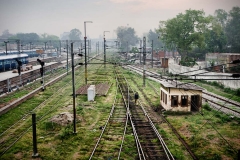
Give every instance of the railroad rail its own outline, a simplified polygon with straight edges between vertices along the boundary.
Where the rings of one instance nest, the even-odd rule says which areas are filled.
[[[187,143],[181,136],[178,131],[174,128],[170,122],[164,117],[162,112],[163,108],[157,107],[153,105],[150,99],[144,91],[138,84],[135,80],[131,78],[131,79],[134,83],[134,85],[135,83],[142,94],[143,96],[146,100],[151,106],[151,107],[154,111],[160,113],[158,114],[162,120],[160,121],[165,122],[166,122],[170,128],[173,132],[183,145],[186,149],[190,155],[194,160],[197,160],[198,159],[192,151],[190,147]],[[155,90],[157,89],[149,83],[152,88],[153,88],[155,92],[159,97],[159,93]]]
[[[118,96],[118,89],[116,89],[115,98],[110,112],[107,120],[104,126],[100,128],[102,129],[102,131],[94,148],[89,159],[90,160],[96,158],[110,157],[120,159],[121,154],[123,149],[123,145],[125,138],[126,133],[127,131],[128,119],[126,105],[123,101],[122,97]],[[128,156],[130,156],[135,153],[127,153],[131,155]],[[117,84],[116,88],[117,86],[118,88],[118,82]],[[118,142],[122,141],[121,142],[121,143]],[[111,145],[108,144],[112,143],[111,144]],[[111,149],[114,148],[114,150]]]
[[[55,110],[58,106],[54,104],[58,103],[59,104],[61,102],[62,98],[61,94],[64,92],[66,86],[70,85],[72,81],[73,80],[69,80],[65,85],[59,88],[50,96],[45,100],[24,115],[20,117],[17,121],[12,124],[2,132],[0,134],[0,157],[4,155],[19,139],[25,135],[32,126],[31,118],[31,113],[36,112],[44,108],[44,106],[50,103],[55,107],[50,107],[47,112],[39,114],[38,115],[38,122],[42,119],[48,114]],[[5,107],[8,111],[13,105],[16,106],[24,101],[25,101],[33,96],[41,90],[41,86],[27,95],[19,99],[12,103],[8,106]],[[63,78],[68,73],[64,73],[49,83],[54,83]],[[56,96],[60,97],[55,101],[53,101],[54,97],[58,97]],[[75,77],[81,78],[81,76],[77,76]],[[80,66],[78,66],[74,68],[78,68]],[[82,73],[81,71],[79,74]]]
[[[156,128],[148,114],[144,108],[142,103],[140,102],[138,106],[134,102],[134,92],[130,87],[126,79],[123,75],[123,74],[116,70],[116,73],[119,84],[120,89],[123,94],[125,102],[128,104],[127,112],[130,120],[135,138],[139,159],[152,159],[150,160],[159,159],[174,159],[163,139]]]
[[[215,95],[206,91],[203,91],[202,98],[214,104],[219,106],[220,107],[230,111],[231,113],[235,115],[239,115],[240,113],[240,111],[239,111],[235,109],[231,109],[229,106],[225,105],[226,104],[228,103],[233,105],[237,107],[238,108],[240,108],[240,104],[236,102],[225,98],[220,96]],[[150,79],[154,79],[158,81],[162,81],[163,79],[167,79],[167,77],[165,76],[161,76],[160,74],[150,71],[146,70],[147,77],[148,76],[152,78]],[[128,65],[127,68],[128,68],[135,71],[136,72],[140,74],[144,72],[143,71],[141,68],[139,68],[132,66]],[[205,97],[205,95],[207,95],[220,100],[224,103],[224,105],[222,105],[210,99]],[[220,110],[224,113],[225,111]],[[230,113],[228,112],[226,112],[226,113]]]

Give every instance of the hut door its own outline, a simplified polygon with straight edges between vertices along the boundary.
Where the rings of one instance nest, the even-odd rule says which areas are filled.
[[[200,97],[199,99],[199,95],[192,95],[191,98],[191,111],[198,111],[199,109],[199,103],[200,105],[199,101]]]

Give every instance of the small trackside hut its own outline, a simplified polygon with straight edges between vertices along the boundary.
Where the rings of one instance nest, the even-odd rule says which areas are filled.
[[[175,111],[181,111],[186,112],[197,111],[201,110],[202,102],[202,88],[192,84],[191,85],[187,84],[176,84],[178,83],[172,81],[170,82],[165,81],[161,81],[160,96],[160,103],[162,107],[166,110]]]

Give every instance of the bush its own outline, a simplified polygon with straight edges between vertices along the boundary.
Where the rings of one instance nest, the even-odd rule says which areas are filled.
[[[236,91],[236,95],[239,96],[240,96],[240,89],[239,87]]]
[[[203,105],[203,108],[207,110],[207,111],[211,111],[213,109],[208,105],[210,104],[206,103]]]
[[[233,91],[228,87],[226,88],[224,88],[224,92],[225,92],[229,93]]]
[[[63,141],[65,139],[69,138],[69,137],[73,132],[73,130],[72,125],[68,125],[68,126],[62,129],[59,134],[59,138]]]

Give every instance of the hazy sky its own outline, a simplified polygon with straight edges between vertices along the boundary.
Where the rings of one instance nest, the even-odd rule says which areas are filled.
[[[93,21],[93,24],[87,24],[87,35],[91,38],[97,38],[104,33],[102,31],[110,31],[110,33],[106,33],[106,38],[111,38],[116,37],[115,31],[118,26],[129,26],[134,28],[138,36],[140,36],[152,29],[157,28],[160,20],[166,20],[174,17],[178,14],[185,11],[187,9],[196,9],[205,11],[206,15],[213,14],[216,9],[224,9],[228,12],[234,6],[240,6],[240,0],[0,0],[0,35],[5,29],[9,29],[10,33],[19,33],[17,32],[27,33],[34,32],[40,34],[44,33],[53,34],[59,36],[64,32],[68,32],[74,28],[78,28],[84,35],[84,21]]]

